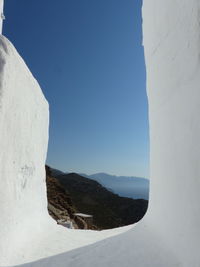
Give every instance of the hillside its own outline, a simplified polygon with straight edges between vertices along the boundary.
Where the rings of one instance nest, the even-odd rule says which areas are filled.
[[[46,177],[47,189],[48,207],[48,211],[52,218],[58,222],[59,220],[70,221],[75,229],[89,229],[96,230],[98,229],[94,225],[90,224],[82,218],[78,216],[74,215],[78,211],[74,204],[73,203],[71,197],[67,191],[57,179],[52,176],[51,168],[47,166],[46,167]]]
[[[105,173],[98,173],[90,175],[81,174],[79,174],[90,179],[92,179],[98,182],[105,187],[110,190],[110,189],[115,193],[123,197],[127,197],[135,199],[144,199],[148,200],[149,196],[149,180],[145,178],[129,176],[120,176],[112,175]]]
[[[93,215],[94,220],[94,224],[100,229],[106,229],[113,228],[130,224],[134,223],[140,220],[144,215],[147,209],[148,201],[142,199],[136,200],[129,198],[121,197],[111,192],[105,188],[97,182],[93,180],[86,178],[75,173],[71,173],[69,174],[63,174],[56,177],[65,189],[69,194],[77,210],[80,212]]]

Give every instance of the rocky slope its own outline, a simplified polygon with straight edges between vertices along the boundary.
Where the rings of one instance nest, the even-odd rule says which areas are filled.
[[[121,197],[109,191],[97,182],[93,180],[86,178],[75,173],[69,174],[63,174],[56,177],[60,183],[70,195],[76,209],[80,212],[93,215],[93,223],[100,229],[108,229],[135,223],[139,221],[144,215],[147,209],[148,201],[141,199],[136,200],[129,198]]]
[[[78,211],[76,207],[74,205],[68,192],[67,191],[57,179],[52,176],[50,167],[46,166],[46,177],[47,189],[48,207],[48,211],[52,218],[56,220],[57,222],[61,220],[65,221],[69,221],[72,222],[73,228],[78,229],[97,229],[94,225],[90,224],[82,218],[78,216],[74,215]]]

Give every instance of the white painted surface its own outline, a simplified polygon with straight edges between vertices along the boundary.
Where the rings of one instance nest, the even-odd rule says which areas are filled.
[[[25,233],[28,229],[30,220],[34,224],[36,228],[40,228],[40,224],[42,224],[43,218],[48,216],[46,208],[47,204],[45,193],[46,192],[44,163],[46,157],[48,130],[48,105],[36,81],[28,70],[21,58],[20,58],[11,44],[0,34],[0,132],[0,218],[0,262],[8,257],[7,253],[12,251],[11,240],[13,236],[12,242],[13,246],[18,246],[18,237],[21,240],[28,238],[22,234],[22,227]]]
[[[94,216],[90,215],[81,213],[76,213],[73,215],[79,216],[85,218],[92,218]]]
[[[200,145],[199,141],[200,131],[200,14],[200,1],[196,0],[166,0],[146,0],[144,3],[143,15],[144,21],[144,38],[145,54],[147,69],[147,80],[150,115],[151,165],[150,211],[151,221],[158,233],[161,234],[166,243],[172,250],[180,262],[180,266],[191,266],[196,267],[200,266],[200,256],[199,251],[200,239],[200,162]]]

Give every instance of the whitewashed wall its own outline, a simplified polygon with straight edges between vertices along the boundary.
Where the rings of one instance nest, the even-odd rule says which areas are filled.
[[[2,260],[9,257],[9,251],[16,249],[23,240],[27,240],[28,236],[27,230],[29,226],[34,225],[35,229],[39,228],[43,220],[48,217],[47,208],[45,173],[44,163],[45,165],[48,137],[48,104],[44,97],[38,84],[31,74],[21,58],[17,53],[12,44],[1,35],[0,38],[0,212],[1,216],[0,223],[0,265]]]
[[[195,267],[200,266],[200,253],[199,255],[200,235],[200,0],[145,0],[143,10],[143,20],[144,42],[147,76],[147,87],[149,102],[149,110],[151,149],[150,155],[151,163],[151,172],[150,201],[149,213],[151,221],[158,233],[162,235],[166,243],[181,261],[181,266],[191,266]]]

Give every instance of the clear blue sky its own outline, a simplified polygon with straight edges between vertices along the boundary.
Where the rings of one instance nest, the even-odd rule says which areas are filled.
[[[142,43],[141,0],[61,0],[57,1],[47,0],[5,0],[5,7],[6,20],[4,26],[4,33],[14,44],[39,82],[46,97],[50,104],[50,137],[47,163],[54,167],[66,171],[72,171],[89,173],[102,172],[119,175],[128,175],[148,177],[149,153],[147,102],[145,87],[145,69]]]

